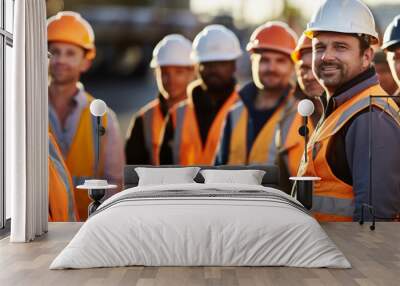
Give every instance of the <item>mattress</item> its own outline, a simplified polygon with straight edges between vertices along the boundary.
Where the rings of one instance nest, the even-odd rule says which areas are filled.
[[[343,254],[330,239],[319,224],[301,204],[293,198],[278,190],[264,186],[229,184],[194,184],[184,184],[134,187],[121,192],[105,201],[81,228],[72,240],[50,265],[50,269],[87,268],[100,267],[114,267],[140,265],[149,266],[273,266],[351,268],[350,264]]]

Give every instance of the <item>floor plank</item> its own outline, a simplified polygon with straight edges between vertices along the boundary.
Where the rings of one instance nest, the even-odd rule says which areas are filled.
[[[218,285],[237,286],[294,285],[316,286],[323,285],[344,285],[381,286],[399,285],[398,278],[400,271],[400,224],[392,222],[380,222],[374,232],[369,230],[368,225],[360,226],[356,223],[331,223],[322,225],[330,237],[344,253],[352,264],[353,268],[348,270],[338,269],[314,269],[279,267],[128,267],[74,270],[65,270],[49,271],[48,267],[57,254],[63,249],[80,227],[81,223],[51,223],[49,227],[49,233],[29,244],[19,243],[9,243],[8,238],[0,240],[0,286],[28,285],[32,286],[39,285],[64,286],[81,285],[87,286],[96,285],[176,286],[186,285],[201,286],[214,286]]]

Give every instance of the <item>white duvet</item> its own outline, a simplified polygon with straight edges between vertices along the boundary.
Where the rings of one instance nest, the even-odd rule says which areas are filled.
[[[181,184],[175,185],[135,187],[124,191],[110,198],[102,204],[97,213],[86,222],[72,240],[51,264],[50,269],[108,267],[135,265],[156,266],[277,266],[351,268],[350,264],[342,253],[330,239],[315,219],[308,214],[293,198],[277,190],[260,186],[231,184]],[[213,196],[182,196],[121,199],[148,193],[174,191],[174,190],[204,193],[211,192],[232,192],[243,193],[239,198],[234,195],[225,197]],[[262,191],[272,198],[252,197],[251,191]],[[246,191],[250,194],[247,198]]]

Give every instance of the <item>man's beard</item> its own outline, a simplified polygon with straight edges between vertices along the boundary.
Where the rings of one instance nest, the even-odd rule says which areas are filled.
[[[264,87],[264,90],[274,91],[279,90],[286,88],[286,87],[282,82],[281,75],[275,72],[266,72],[261,75],[260,76],[260,80]],[[270,82],[270,80],[264,78],[268,76],[273,76],[278,79],[275,82],[275,83]]]
[[[339,63],[326,63],[322,62],[322,63],[318,65],[317,72],[317,74],[318,78],[322,80],[323,84],[327,87],[336,87],[342,84],[345,80],[346,76],[346,72],[343,64]],[[336,68],[339,72],[332,76],[325,76],[323,75],[324,71],[329,68]]]

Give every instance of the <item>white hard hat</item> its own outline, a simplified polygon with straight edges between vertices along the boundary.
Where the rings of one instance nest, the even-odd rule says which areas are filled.
[[[172,34],[164,37],[156,46],[153,51],[153,57],[150,66],[153,68],[161,66],[190,66],[194,64],[190,57],[192,46],[191,42],[183,36],[178,34]]]
[[[308,24],[305,33],[308,37],[312,38],[314,32],[324,31],[344,33],[355,34],[363,34],[371,36],[371,44],[375,44],[379,42],[378,34],[376,31],[374,18],[369,8],[360,0],[325,0],[313,16]]]
[[[221,25],[209,25],[204,28],[195,38],[193,42],[193,47],[191,57],[194,61],[198,63],[202,62],[219,61],[224,61],[235,60],[241,56],[242,52],[239,41],[235,34],[232,31]]]

